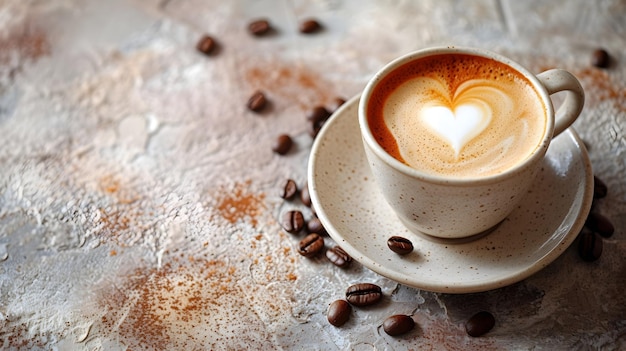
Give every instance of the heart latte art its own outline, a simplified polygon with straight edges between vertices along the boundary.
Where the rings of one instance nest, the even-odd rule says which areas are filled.
[[[368,120],[375,137],[387,152],[412,167],[429,173],[459,177],[472,177],[496,174],[505,171],[529,156],[540,144],[545,131],[546,115],[542,101],[530,83],[521,75],[507,66],[495,61],[468,55],[446,55],[437,60],[430,57],[401,67],[381,82],[374,93],[368,107]]]
[[[487,106],[478,106],[471,104],[464,104],[456,107],[453,111],[446,106],[433,106],[424,108],[421,112],[420,117],[427,127],[431,128],[433,132],[443,138],[451,145],[455,152],[455,156],[458,157],[460,150],[465,144],[483,131],[488,125],[491,120],[491,109]]]

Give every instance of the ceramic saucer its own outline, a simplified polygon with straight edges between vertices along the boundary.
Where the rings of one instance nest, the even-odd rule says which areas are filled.
[[[535,183],[519,207],[491,233],[474,241],[457,244],[436,242],[411,232],[402,225],[386,202],[376,186],[365,157],[357,119],[358,95],[346,103],[328,120],[314,142],[308,169],[309,186],[313,205],[322,223],[336,243],[356,260],[373,271],[406,285],[433,292],[456,293],[481,292],[509,285],[524,279],[551,263],[573,242],[583,225],[592,202],[593,178],[590,162],[585,148],[576,133],[570,128],[552,141],[540,173]],[[397,255],[386,246],[387,239],[394,234],[411,239],[415,248],[414,252],[405,256]]]

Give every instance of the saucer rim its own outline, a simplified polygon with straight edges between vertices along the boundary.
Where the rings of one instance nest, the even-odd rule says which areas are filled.
[[[428,291],[442,293],[471,293],[487,291],[507,286],[523,280],[531,276],[547,266],[563,254],[576,238],[578,233],[584,225],[586,217],[590,210],[593,198],[593,175],[591,163],[585,145],[573,128],[566,129],[562,134],[568,134],[572,148],[581,159],[583,179],[586,183],[582,196],[574,198],[569,208],[572,209],[576,202],[580,202],[580,208],[571,221],[569,229],[559,242],[553,245],[553,248],[544,255],[539,257],[522,269],[512,274],[496,277],[487,283],[472,284],[468,282],[456,283],[442,280],[441,284],[425,282],[421,283],[374,260],[369,256],[364,254],[350,243],[335,227],[325,211],[318,197],[315,175],[315,161],[317,157],[328,132],[336,121],[345,116],[348,110],[354,109],[354,113],[358,113],[358,105],[361,94],[357,94],[336,110],[320,131],[313,143],[307,169],[307,176],[312,205],[330,237],[350,255],[364,266],[383,276],[403,284],[416,288]],[[566,222],[568,216],[561,219],[562,223]],[[360,157],[365,157],[363,149]],[[361,132],[357,127],[356,132]],[[447,245],[441,243],[435,245]]]

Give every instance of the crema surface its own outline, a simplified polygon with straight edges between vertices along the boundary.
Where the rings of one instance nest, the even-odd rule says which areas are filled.
[[[458,177],[477,177],[498,174],[514,166],[528,157],[540,144],[546,128],[546,109],[540,97],[529,81],[518,72],[495,60],[464,54],[447,54],[427,57],[404,65],[394,71],[377,85],[368,106],[368,121],[376,139],[385,150],[399,160],[416,169],[427,173]]]

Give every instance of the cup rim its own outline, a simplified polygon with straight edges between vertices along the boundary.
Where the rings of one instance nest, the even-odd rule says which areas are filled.
[[[463,186],[473,186],[493,183],[514,176],[532,166],[545,155],[553,134],[554,126],[554,108],[548,92],[535,75],[516,62],[502,55],[485,49],[457,46],[440,46],[414,51],[401,56],[384,65],[368,82],[361,94],[358,109],[359,126],[363,140],[375,154],[390,166],[412,177],[436,184]],[[439,54],[467,54],[492,59],[507,65],[519,72],[529,81],[542,100],[545,107],[547,121],[543,136],[537,146],[528,157],[516,165],[500,173],[487,176],[458,178],[451,176],[432,174],[415,169],[404,163],[387,153],[374,137],[369,126],[366,115],[367,105],[370,96],[375,86],[395,68],[416,59]]]

